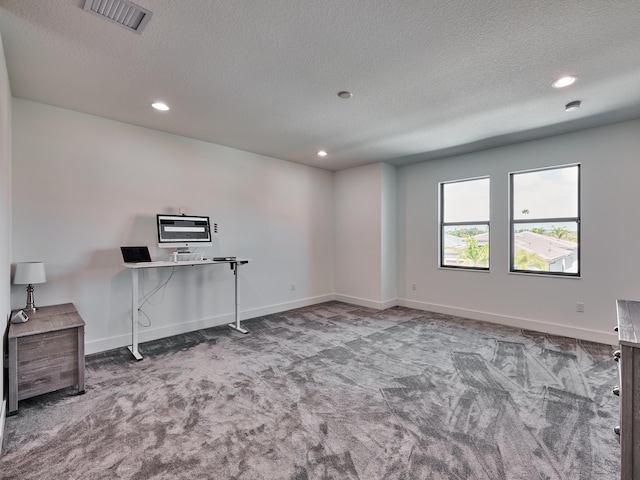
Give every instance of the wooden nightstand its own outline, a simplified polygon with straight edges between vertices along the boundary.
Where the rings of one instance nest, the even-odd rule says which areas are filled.
[[[36,312],[26,312],[30,320],[24,323],[10,324],[8,338],[9,366],[9,416],[17,413],[19,400],[50,392],[71,386],[77,386],[79,395],[85,392],[84,323],[72,302],[67,304],[39,307]]]
[[[620,349],[614,352],[614,358],[618,363],[618,377],[620,382],[613,392],[620,397],[620,424],[613,430],[620,435],[621,453],[621,480],[628,480],[640,479],[640,339],[640,302],[628,300],[617,300],[618,329],[619,345]]]

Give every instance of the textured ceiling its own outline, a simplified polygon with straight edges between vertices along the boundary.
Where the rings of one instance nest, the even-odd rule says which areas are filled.
[[[84,0],[0,0],[0,25],[13,97],[23,98],[300,163],[335,170],[383,160],[398,165],[640,117],[640,0],[543,0],[526,2],[509,0],[140,0],[135,3],[153,12],[153,18],[140,36],[83,10]],[[550,88],[551,81],[566,73],[579,75],[578,83],[561,91]],[[161,114],[148,107],[154,100],[165,100],[172,109]],[[572,100],[582,100],[582,109],[567,114],[563,106]],[[346,101],[337,97],[339,90],[352,90],[354,97]],[[330,155],[320,159],[315,152],[325,148]]]

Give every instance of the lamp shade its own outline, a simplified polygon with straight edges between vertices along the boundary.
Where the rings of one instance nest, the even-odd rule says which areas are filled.
[[[14,278],[13,284],[34,284],[46,282],[45,270],[43,262],[22,262],[24,263],[17,263]]]

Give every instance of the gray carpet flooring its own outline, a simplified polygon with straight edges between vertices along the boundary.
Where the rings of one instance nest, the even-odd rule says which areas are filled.
[[[125,348],[86,357],[86,394],[78,397],[71,388],[19,402],[19,415],[7,418],[0,472],[1,479],[256,479],[301,480],[326,479],[445,479],[610,480],[619,477],[619,444],[611,429],[618,423],[618,404],[610,389],[618,382],[612,347],[400,307],[377,311],[335,301],[242,322],[252,331],[246,336],[220,326],[141,345],[144,361],[134,362]]]

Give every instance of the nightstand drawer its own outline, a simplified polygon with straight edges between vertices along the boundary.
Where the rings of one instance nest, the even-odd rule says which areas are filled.
[[[78,333],[76,329],[68,329],[59,331],[18,338],[18,400],[70,386],[78,385],[79,370],[78,359]]]

